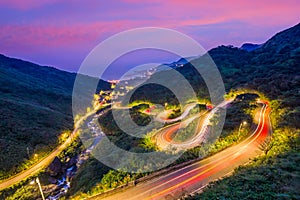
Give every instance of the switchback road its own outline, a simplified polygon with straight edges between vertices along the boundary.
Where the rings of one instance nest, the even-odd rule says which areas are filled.
[[[202,188],[210,182],[214,180],[222,177],[233,171],[237,167],[246,163],[252,158],[261,153],[260,146],[271,132],[271,126],[269,116],[271,110],[267,102],[261,102],[262,105],[260,111],[258,123],[255,131],[247,138],[238,144],[230,147],[212,156],[200,161],[164,175],[139,184],[131,188],[105,197],[102,195],[95,196],[89,199],[119,200],[152,200],[173,199],[177,199],[184,195],[200,189]]]

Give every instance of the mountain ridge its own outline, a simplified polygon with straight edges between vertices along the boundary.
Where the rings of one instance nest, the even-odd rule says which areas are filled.
[[[245,43],[239,48],[241,49],[249,52],[257,49],[261,47],[263,44],[257,44],[249,43]]]

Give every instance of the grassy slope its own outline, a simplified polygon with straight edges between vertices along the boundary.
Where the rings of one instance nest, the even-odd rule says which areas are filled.
[[[0,158],[0,178],[4,178],[9,174],[14,173],[21,170],[22,164],[28,159],[27,152],[27,146],[31,157],[35,153],[42,154],[48,152],[58,144],[58,137],[62,131],[74,128],[73,127],[72,109],[71,98],[73,85],[76,75],[75,73],[64,72],[51,67],[44,67],[32,63],[10,58],[0,55],[0,147],[1,151]],[[106,88],[109,84],[103,84]]]

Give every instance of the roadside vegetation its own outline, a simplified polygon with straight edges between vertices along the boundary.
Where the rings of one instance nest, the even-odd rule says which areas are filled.
[[[198,199],[258,199],[299,199],[300,197],[299,187],[300,177],[299,170],[300,172],[300,165],[299,167],[300,158],[299,154],[300,148],[299,130],[287,128],[281,128],[275,130],[272,136],[269,144],[265,144],[262,148],[264,154],[254,159],[249,164],[240,167],[230,176],[218,181],[212,183],[201,193],[191,197],[185,198],[189,200]]]
[[[198,124],[199,118],[196,118],[185,127],[180,128],[177,132],[173,135],[172,140],[176,142],[184,142],[189,140],[194,134],[195,136],[197,126]]]
[[[250,114],[246,114],[249,112],[255,111],[259,106],[255,103],[258,96],[255,94],[239,94],[236,98],[227,109],[226,114],[227,115],[222,132],[220,136],[214,143],[202,144],[202,146],[196,147],[188,150],[173,164],[178,164],[186,161],[200,158],[204,158],[216,153],[228,147],[237,143],[245,138],[248,134],[251,129],[254,129],[255,125],[253,123],[253,119]],[[245,121],[248,123],[242,126],[239,132],[239,125]]]
[[[0,191],[0,199],[11,200],[19,199],[26,200],[38,199],[41,198],[39,189],[37,183],[32,181],[35,180],[38,176],[41,183],[49,183],[48,179],[47,181],[47,176],[44,170],[42,170],[37,174],[18,183],[10,187]]]

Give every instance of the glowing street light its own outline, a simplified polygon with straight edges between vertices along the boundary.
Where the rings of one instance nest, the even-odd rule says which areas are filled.
[[[242,126],[244,125],[244,126],[248,124],[246,123],[248,122],[245,121],[241,122],[241,123],[239,127],[238,133],[238,137],[239,137]]]
[[[37,176],[36,180],[33,180],[29,183],[32,185],[36,182],[38,185],[41,195],[43,200],[45,200],[45,199],[42,189],[40,182],[38,177]]]

